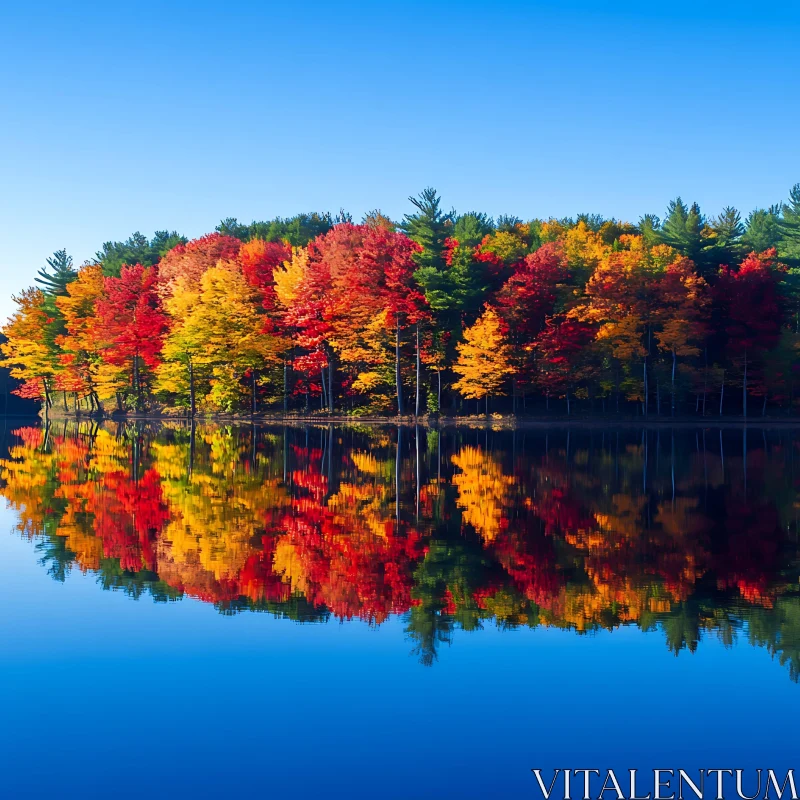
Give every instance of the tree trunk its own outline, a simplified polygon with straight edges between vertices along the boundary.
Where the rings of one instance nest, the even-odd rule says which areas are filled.
[[[62,391],[62,397],[65,414],[69,412],[67,397],[67,393],[66,391]]]
[[[421,369],[420,346],[420,336],[419,323],[417,323],[416,330],[416,381],[415,416],[418,417],[420,413],[420,385]]]
[[[196,402],[194,378],[193,365],[192,361],[189,359],[189,377],[190,409],[190,417],[194,419],[196,412]]]
[[[43,388],[45,396],[45,413],[46,415],[48,410],[51,406],[51,398],[48,383],[46,378],[42,378],[43,384]]]
[[[646,417],[648,413],[648,402],[649,398],[648,385],[647,358],[643,359],[643,383],[644,393],[643,412]]]
[[[283,373],[283,411],[285,415],[288,410],[288,363],[284,358]]]
[[[722,416],[723,410],[724,390],[725,384],[724,382],[725,372],[723,369],[721,388],[720,396],[719,415]]]
[[[437,371],[437,377],[438,381],[437,390],[437,412],[441,415],[441,366]]]
[[[333,354],[329,349],[328,356],[328,400],[329,410],[332,414],[334,410],[333,389]]]
[[[487,393],[485,400],[485,414],[488,419],[489,416],[489,394]]]
[[[400,364],[400,333],[399,316],[396,320],[396,385],[398,409],[398,415],[400,416],[404,415],[403,397]]]
[[[251,413],[253,416],[257,413],[256,374],[255,369],[251,369]]]
[[[747,352],[745,349],[744,360],[743,387],[743,416],[746,420],[747,416]]]
[[[139,360],[138,353],[134,357],[133,365],[134,371],[134,388],[136,396],[136,410],[141,411],[142,402],[140,381]]]
[[[703,395],[703,409],[702,414],[704,418],[706,415],[706,407],[707,385],[708,365],[707,344],[704,348],[705,358],[704,374]]]
[[[569,417],[571,412],[570,409],[570,398],[569,391],[566,391],[566,395],[567,411]]]
[[[675,385],[676,363],[676,353],[673,348],[672,355],[672,362],[671,385],[671,416],[674,417],[675,415]]]

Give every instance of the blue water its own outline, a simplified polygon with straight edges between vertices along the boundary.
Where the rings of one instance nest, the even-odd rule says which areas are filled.
[[[670,653],[661,631],[625,626],[584,635],[554,628],[500,630],[492,622],[473,632],[458,630],[430,669],[411,656],[402,615],[373,626],[361,620],[302,623],[258,613],[220,614],[213,606],[188,597],[162,604],[99,588],[95,575],[73,570],[63,584],[49,577],[31,543],[14,532],[15,511],[0,511],[0,797],[288,797],[295,798],[540,797],[530,770],[534,767],[606,768],[795,767],[800,688],[765,649],[748,644],[745,636],[726,648],[713,633],[704,635],[696,652]]]

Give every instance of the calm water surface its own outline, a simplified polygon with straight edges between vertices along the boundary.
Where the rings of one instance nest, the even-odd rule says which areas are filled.
[[[800,706],[800,538],[798,526],[800,430],[582,428],[516,431],[315,426],[285,428],[104,426],[59,423],[9,426],[2,443],[0,538],[0,797],[538,797],[530,768],[798,768],[796,719]]]

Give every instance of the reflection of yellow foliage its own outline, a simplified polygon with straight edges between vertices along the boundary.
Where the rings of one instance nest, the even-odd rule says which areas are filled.
[[[273,561],[273,568],[276,574],[280,575],[283,581],[291,586],[293,593],[305,594],[308,588],[308,580],[305,563],[302,554],[297,546],[283,538],[275,546]]]
[[[513,484],[513,478],[503,474],[501,466],[492,456],[475,447],[465,445],[452,459],[453,464],[462,471],[453,477],[453,482],[459,491],[458,504],[464,511],[463,520],[470,525],[488,542],[494,541],[501,528],[501,523],[509,489]]]
[[[247,450],[229,430],[215,428],[202,435],[203,444],[209,448],[210,458],[195,462],[192,472],[187,476],[191,445],[185,441],[179,444],[155,442],[151,445],[155,465],[161,477],[164,496],[172,511],[172,518],[165,528],[159,541],[159,559],[164,571],[174,580],[193,586],[203,583],[203,575],[219,580],[234,578],[249,557],[259,550],[259,536],[263,534],[267,520],[289,502],[284,490],[277,479],[265,479],[258,468],[251,471],[242,470],[241,465]]]
[[[642,495],[622,494],[617,493],[612,498],[613,510],[609,513],[595,513],[595,518],[600,528],[606,532],[611,532],[632,538],[640,535],[643,530],[641,516],[647,504],[647,497]]]

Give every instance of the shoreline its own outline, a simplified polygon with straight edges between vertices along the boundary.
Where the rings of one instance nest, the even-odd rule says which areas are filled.
[[[464,427],[515,430],[573,427],[592,428],[783,428],[800,427],[800,417],[781,418],[771,417],[704,417],[684,416],[680,417],[580,416],[575,415],[529,416],[500,415],[487,417],[474,415],[470,416],[427,415],[416,418],[412,415],[396,416],[305,415],[281,414],[234,415],[228,414],[196,415],[192,420],[187,416],[131,413],[100,415],[51,412],[47,415],[9,417],[5,419],[37,419],[41,422],[82,421],[99,423],[116,423],[139,422],[151,424],[168,423],[179,423],[184,426],[194,425],[233,424],[241,426],[332,425],[352,425],[420,427],[435,429],[446,427]]]

